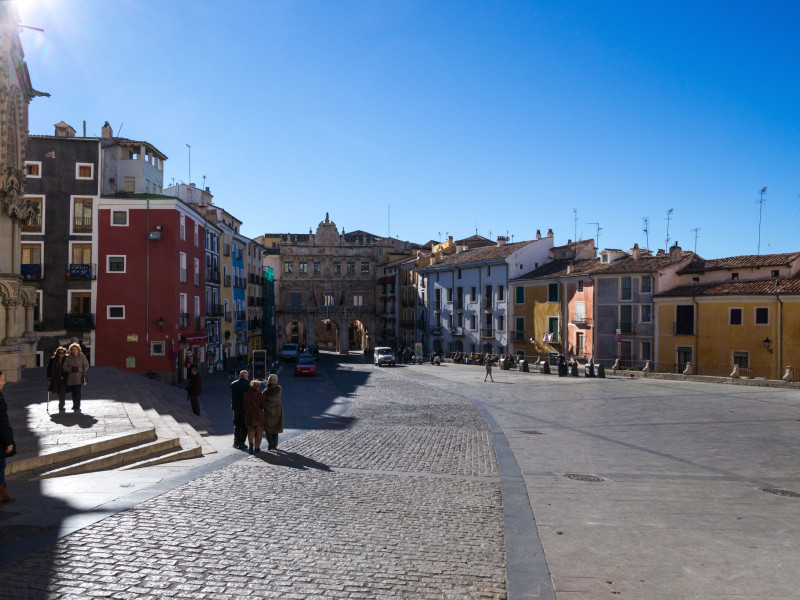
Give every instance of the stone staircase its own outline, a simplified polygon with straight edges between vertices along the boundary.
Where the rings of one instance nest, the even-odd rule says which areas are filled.
[[[89,372],[82,405],[83,414],[57,413],[57,400],[51,399],[49,415],[41,402],[10,410],[12,425],[19,423],[23,413],[29,425],[27,429],[15,428],[15,436],[20,453],[8,461],[6,476],[12,480],[30,480],[112,469],[134,469],[216,453],[215,449],[205,438],[210,425],[206,419],[193,414],[183,389],[109,367],[94,367]],[[22,381],[5,389],[10,408],[15,397],[42,396],[41,390],[47,388],[43,369],[28,369]],[[71,401],[67,394],[67,408]]]

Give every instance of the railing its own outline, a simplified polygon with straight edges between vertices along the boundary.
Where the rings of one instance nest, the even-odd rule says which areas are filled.
[[[579,327],[588,326],[592,326],[592,318],[584,314],[577,313],[569,314],[569,321]]]
[[[25,280],[42,280],[41,273],[42,268],[40,264],[21,264],[20,267],[22,278]]]
[[[91,313],[66,313],[64,321],[64,328],[68,331],[94,329],[95,325],[95,315]]]
[[[616,328],[623,334],[631,334],[635,333],[635,328],[633,322],[629,321],[620,321],[616,323]]]
[[[692,321],[684,322],[685,321],[673,322],[673,335],[694,335],[694,325]]]
[[[183,268],[180,268],[180,282],[182,283],[186,283],[187,281],[187,269]]]
[[[480,333],[480,337],[483,339],[493,338],[494,336],[494,332],[493,328],[481,328]]]
[[[232,314],[230,311],[226,311],[225,313],[224,311],[224,318],[226,322],[232,322]]]
[[[513,333],[515,342],[524,342],[525,340],[525,332],[523,331],[514,331]]]
[[[181,328],[185,328],[189,327],[190,318],[189,314],[184,312],[180,312],[179,323],[180,321],[180,326]]]
[[[223,315],[222,305],[218,304],[207,304],[206,311],[207,316],[217,317]]]
[[[231,276],[229,275],[225,275],[223,279],[223,283],[224,287],[231,287]]]
[[[76,233],[92,233],[92,217],[74,217],[73,222],[73,231]]]
[[[321,317],[343,317],[356,316],[365,313],[369,314],[374,313],[374,309],[364,306],[326,306],[316,307],[308,305],[292,304],[287,305],[276,305],[275,308],[276,313],[282,313],[299,314],[306,313],[310,316]]]
[[[70,264],[65,273],[66,279],[73,280],[92,280],[96,279],[96,265],[92,264]]]
[[[195,319],[195,329],[204,329],[205,327],[205,318],[202,316],[196,315],[194,321]]]
[[[194,285],[199,286],[200,284],[200,274],[198,273],[194,273]]]
[[[220,274],[219,270],[211,270],[207,269],[206,271],[205,278],[207,282],[218,283],[220,282]]]
[[[236,315],[236,320],[239,321],[246,321],[247,317],[246,316],[246,312],[242,311],[238,311],[234,314]]]
[[[37,215],[30,223],[27,222],[23,224],[21,228],[22,232],[33,233],[42,233],[42,225],[41,216]]]
[[[489,311],[493,310],[493,306],[492,297],[488,296],[484,296],[483,299],[483,310]]]

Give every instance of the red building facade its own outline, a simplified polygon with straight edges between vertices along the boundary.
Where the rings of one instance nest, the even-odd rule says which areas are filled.
[[[154,372],[161,378],[184,377],[188,365],[204,363],[206,348],[205,318],[204,227],[203,216],[177,198],[144,194],[124,194],[111,197],[101,197],[98,203],[98,267],[96,321],[96,364],[138,372]]]

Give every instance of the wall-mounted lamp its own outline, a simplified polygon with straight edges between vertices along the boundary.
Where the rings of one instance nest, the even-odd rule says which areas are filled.
[[[163,331],[163,326],[164,328],[165,321],[163,317],[160,317],[157,321],[157,325],[158,325],[161,331]]]
[[[767,336],[762,342],[762,343],[764,347],[767,352],[772,353],[772,342]]]

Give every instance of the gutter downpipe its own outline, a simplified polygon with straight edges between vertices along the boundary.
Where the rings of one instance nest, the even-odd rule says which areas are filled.
[[[699,321],[700,323],[699,314],[699,305],[696,299],[696,292],[693,291],[692,298],[693,302],[695,306],[695,356],[693,357],[695,361],[694,364],[693,374],[697,376],[697,367],[699,364]]]
[[[783,363],[783,302],[780,298],[780,293],[779,289],[776,293],[776,299],[779,303],[779,322],[777,335],[779,339],[778,344],[778,354],[777,379],[781,380],[781,370]]]

